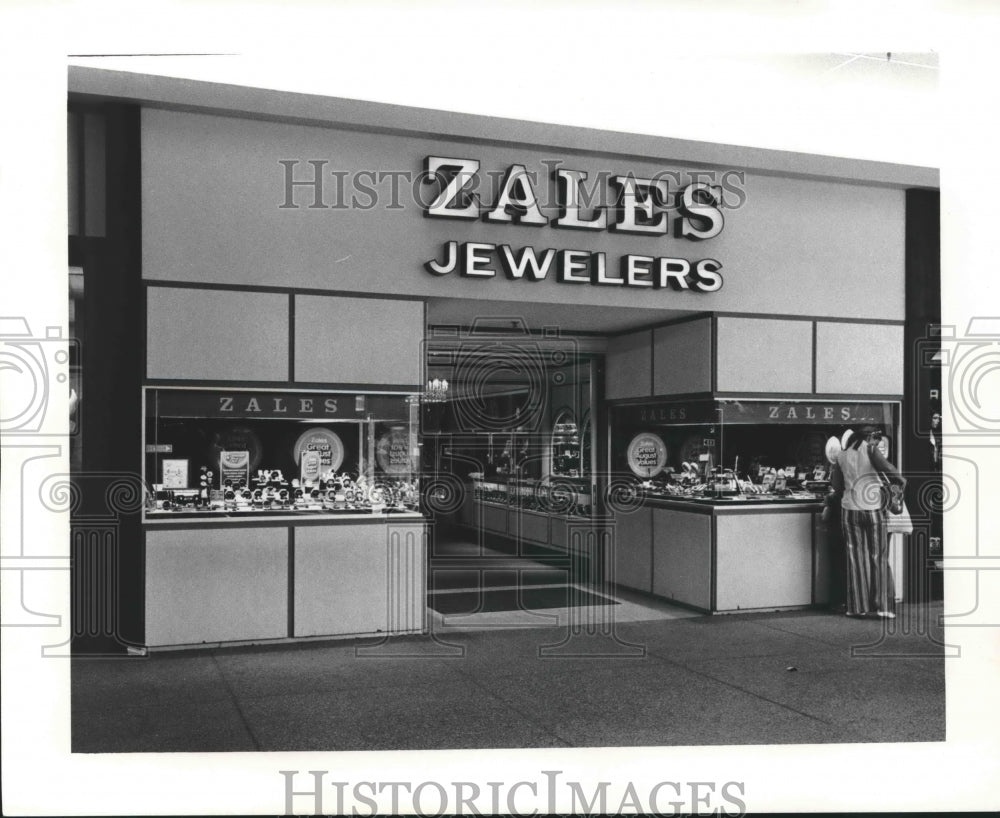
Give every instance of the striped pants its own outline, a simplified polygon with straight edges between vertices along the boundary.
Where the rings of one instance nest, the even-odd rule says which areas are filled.
[[[847,613],[862,614],[880,611],[892,611],[895,595],[889,559],[888,534],[885,512],[881,510],[867,511],[842,508],[841,522],[846,554]]]

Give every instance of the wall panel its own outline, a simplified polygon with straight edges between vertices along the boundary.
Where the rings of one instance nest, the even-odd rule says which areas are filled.
[[[516,162],[547,179],[546,162],[558,158],[596,180],[608,173],[650,176],[675,170],[683,178],[686,168],[658,159],[564,151],[545,145],[471,143],[446,136],[379,133],[143,108],[143,276],[159,279],[290,286],[294,288],[607,306],[660,307],[666,310],[904,318],[904,190],[747,172],[739,192],[726,197],[740,204],[725,211],[725,227],[717,237],[697,243],[664,235],[636,235],[524,227],[471,220],[425,218],[405,179],[400,186],[400,206],[392,206],[391,178],[377,184],[376,201],[362,187],[348,187],[340,205],[333,172],[343,172],[350,182],[358,171],[422,173],[425,156],[464,157],[481,162],[479,193],[483,202],[493,202],[503,169]],[[615,272],[624,254],[716,260],[722,265],[723,288],[714,293],[560,283],[551,271],[542,283],[507,279],[492,254],[494,277],[434,276],[422,267],[426,261],[442,258],[442,248],[448,241],[508,244],[516,251],[525,246],[606,252],[608,269]],[[317,209],[313,185],[296,187],[289,203],[286,181],[312,181],[315,167],[320,162],[319,178],[325,181]],[[545,216],[556,216],[557,204],[541,193]],[[879,299],[856,300],[857,292],[878,292]],[[601,191],[605,204],[613,193],[606,183]],[[554,140],[570,134],[553,129]]]
[[[611,400],[650,396],[651,380],[650,370],[651,364],[651,331],[643,331],[609,338],[606,359],[606,367],[605,394],[607,399]]]
[[[423,303],[419,301],[296,295],[295,300],[295,380],[309,382],[395,384],[419,384],[421,380],[424,331]]]
[[[722,316],[718,319],[718,348],[717,385],[718,391],[749,392],[795,392],[810,393],[812,389],[812,323],[808,321],[795,321]]]
[[[663,395],[711,391],[711,368],[712,354],[711,319],[705,318],[657,328],[653,332],[653,395]]]
[[[817,393],[877,394],[901,395],[904,390],[904,326],[819,322],[817,328]]]
[[[288,377],[288,297],[281,294],[160,287],[147,287],[147,375],[151,378],[165,378],[217,380],[285,381]]]

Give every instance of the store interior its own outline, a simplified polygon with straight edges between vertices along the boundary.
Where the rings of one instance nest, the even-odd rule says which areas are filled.
[[[427,305],[427,381],[435,387],[422,407],[421,432],[424,512],[432,522],[428,572],[428,610],[439,628],[537,625],[541,619],[573,616],[573,608],[604,616],[612,605],[616,621],[691,615],[671,605],[601,585],[598,560],[587,534],[597,510],[598,475],[604,466],[603,364],[609,335],[671,318],[664,310],[609,308],[432,298]]]

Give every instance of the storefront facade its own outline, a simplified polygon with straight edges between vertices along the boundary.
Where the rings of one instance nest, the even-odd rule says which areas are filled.
[[[908,425],[907,291],[908,283],[908,197],[937,187],[936,171],[760,151],[76,69],[70,74],[71,118],[107,111],[108,235],[89,238],[82,223],[70,245],[89,288],[90,269],[109,270],[85,298],[95,350],[135,347],[139,358],[117,373],[113,406],[94,386],[85,349],[82,370],[83,473],[110,467],[140,475],[151,498],[118,529],[133,553],[124,585],[141,588],[117,614],[127,643],[155,647],[424,631],[425,571],[439,528],[452,526],[566,553],[584,547],[599,579],[711,612],[823,604],[829,600],[829,553],[804,481],[818,463],[814,443],[863,420],[884,426],[893,443],[892,460],[905,465]],[[759,482],[771,466],[787,467],[802,496],[732,498],[720,487],[725,468]],[[662,477],[693,463],[711,497],[666,492]],[[320,451],[328,478],[312,506],[294,491],[308,488],[305,452]],[[245,450],[246,498],[213,467]],[[110,281],[130,297],[127,315],[111,311],[100,294]],[[425,395],[433,379],[451,382],[444,409]]]

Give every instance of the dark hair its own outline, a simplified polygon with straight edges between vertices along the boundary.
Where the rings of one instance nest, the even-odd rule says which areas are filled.
[[[857,430],[853,432],[848,444],[847,448],[859,449],[862,443],[872,437],[877,440],[884,436],[884,432],[880,426],[868,424],[861,427]]]

